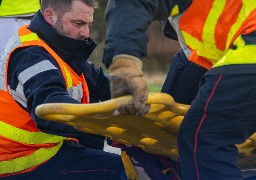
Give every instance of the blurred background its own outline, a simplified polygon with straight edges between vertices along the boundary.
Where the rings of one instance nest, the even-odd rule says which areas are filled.
[[[148,83],[150,91],[158,92],[160,91],[166,75],[169,69],[172,56],[178,51],[179,47],[178,42],[167,38],[163,35],[162,28],[160,22],[155,21],[151,24],[149,30],[148,28],[147,34],[149,38],[149,42],[147,47],[148,51],[148,55],[143,61],[143,68],[145,75],[145,77]],[[90,58],[90,59],[95,65],[100,66],[104,69],[107,74],[109,72],[105,68],[102,62],[102,57],[105,39],[106,25],[104,17],[104,13],[107,1],[99,1],[99,9],[96,10],[94,16],[94,22],[90,32],[91,33],[91,37],[98,45],[93,53]]]

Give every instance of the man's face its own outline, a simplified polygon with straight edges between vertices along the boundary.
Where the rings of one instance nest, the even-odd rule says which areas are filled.
[[[56,14],[54,19],[53,17],[53,26],[57,31],[60,34],[67,37],[79,40],[84,40],[88,38],[89,38],[90,34],[89,33],[89,28],[91,24],[93,21],[93,16],[94,10],[93,8],[88,6],[80,1],[78,1],[74,0],[72,4],[72,10],[69,12],[65,13],[62,17],[58,17]]]

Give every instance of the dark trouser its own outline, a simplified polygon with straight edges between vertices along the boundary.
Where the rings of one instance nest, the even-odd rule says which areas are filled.
[[[207,70],[204,68],[193,63],[189,61],[183,52],[182,51],[175,54],[172,60],[171,66],[166,78],[162,89],[161,92],[167,93],[173,96],[174,100],[177,102],[185,104],[191,104],[192,100],[193,100],[197,93],[199,88],[199,84],[200,80]]]
[[[11,180],[15,179],[20,180],[26,179],[27,180],[46,180],[48,179],[61,180],[116,180],[125,179],[126,177],[122,162],[122,161],[119,155],[104,152],[95,150],[87,149],[75,142],[65,141],[63,145],[59,151],[54,157],[44,164],[38,167],[33,171],[4,178],[2,179]]]
[[[236,163],[238,156],[238,151],[235,144],[241,144],[251,135],[256,131],[256,113],[255,109],[256,105],[256,74],[228,75],[206,75],[202,80],[199,91],[182,123],[179,131],[178,142],[179,154],[181,165],[182,179],[185,180],[239,180],[243,179],[240,173],[240,170]]]
[[[105,137],[99,135],[89,134],[81,134],[81,136],[77,137],[74,138],[78,139],[79,143],[88,148],[93,149],[99,150],[103,150],[104,146]]]

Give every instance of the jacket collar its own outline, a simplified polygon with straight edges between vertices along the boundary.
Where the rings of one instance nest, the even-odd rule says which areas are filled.
[[[96,44],[93,40],[89,38],[86,40],[78,40],[66,37],[59,34],[57,32],[52,26],[45,21],[39,10],[34,16],[29,26],[29,29],[33,32],[37,33],[37,35],[49,45],[63,60],[68,61],[72,61],[77,60],[85,62],[89,57],[93,51],[96,46]]]

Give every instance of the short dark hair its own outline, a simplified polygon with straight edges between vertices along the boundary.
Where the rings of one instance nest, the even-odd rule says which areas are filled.
[[[71,6],[73,1],[80,1],[89,6],[94,8],[94,9],[98,8],[98,1],[96,0],[41,0],[41,5],[40,10],[42,14],[47,8],[52,8],[57,14],[61,16],[63,14],[70,11],[71,10]]]

